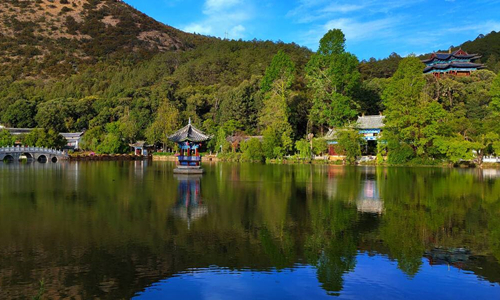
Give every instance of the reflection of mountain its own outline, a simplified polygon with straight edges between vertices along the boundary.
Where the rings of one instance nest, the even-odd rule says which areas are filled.
[[[174,215],[186,221],[189,230],[191,223],[207,214],[208,210],[207,206],[203,204],[201,197],[201,184],[200,182],[202,175],[174,175],[179,182],[178,187],[178,199],[175,207],[173,210]]]

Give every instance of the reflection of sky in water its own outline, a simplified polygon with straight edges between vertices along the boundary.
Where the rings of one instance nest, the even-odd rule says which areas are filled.
[[[358,253],[355,270],[344,275],[344,287],[340,294],[339,299],[486,299],[500,299],[499,285],[490,283],[469,272],[464,271],[444,265],[432,266],[424,259],[420,272],[412,278],[407,276],[397,268],[397,263],[382,255],[370,256],[365,253]],[[245,270],[239,271],[233,271],[226,269],[213,268],[192,270],[178,275],[172,278],[160,281],[137,295],[135,299],[234,299],[238,300],[247,299],[333,299],[321,287],[317,280],[315,267],[306,266],[298,266],[293,269],[287,269],[279,271],[259,272]]]

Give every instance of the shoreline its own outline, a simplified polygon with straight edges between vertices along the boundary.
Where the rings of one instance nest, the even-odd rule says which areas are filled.
[[[419,164],[398,165],[386,164],[377,164],[376,162],[362,163],[358,163],[353,165],[345,164],[344,165],[343,160],[336,159],[322,160],[308,160],[286,159],[279,160],[277,159],[267,160],[263,162],[241,161],[217,158],[217,157],[213,155],[211,156],[202,156],[202,162],[220,162],[243,163],[255,163],[283,165],[287,164],[320,165],[343,166],[362,166],[385,167],[427,167],[446,168],[469,169],[500,169],[500,163],[484,163],[480,166],[472,164],[470,165],[452,165],[445,163],[431,165]],[[176,162],[176,156],[168,155],[152,155],[152,161],[165,161]]]

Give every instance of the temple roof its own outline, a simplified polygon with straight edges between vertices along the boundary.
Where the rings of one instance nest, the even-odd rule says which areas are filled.
[[[463,62],[453,61],[453,62],[442,64],[437,64],[429,66],[428,66],[424,69],[424,73],[431,72],[429,71],[436,70],[445,70],[450,68],[471,69],[483,69],[485,65],[475,63],[467,62]]]
[[[379,115],[370,115],[368,116],[362,116],[358,117],[357,123],[356,126],[358,129],[379,129],[384,127],[384,120],[385,116]]]
[[[168,139],[176,143],[188,141],[193,142],[201,142],[206,141],[212,138],[213,137],[205,134],[200,130],[195,127],[191,124],[191,121],[189,121],[189,124],[168,137]]]
[[[435,60],[442,60],[444,61],[449,60],[453,58],[464,59],[468,59],[473,60],[478,59],[482,57],[477,54],[469,54],[461,49],[458,50],[451,53],[433,53],[430,57],[429,59],[422,60],[423,63],[429,63]]]

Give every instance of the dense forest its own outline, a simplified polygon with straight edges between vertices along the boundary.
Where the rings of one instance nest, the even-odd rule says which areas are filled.
[[[111,0],[42,0],[32,1],[10,0],[0,4],[3,20],[0,47],[3,60],[0,65],[0,121],[4,126],[40,128],[27,139],[32,143],[47,146],[46,139],[60,143],[53,135],[57,132],[86,131],[83,149],[104,153],[121,153],[129,151],[128,144],[140,140],[171,148],[166,136],[187,122],[189,118],[200,128],[214,136],[207,150],[212,151],[234,152],[226,138],[230,135],[263,135],[263,142],[251,140],[241,145],[242,154],[236,159],[259,160],[266,158],[279,158],[296,153],[300,158],[323,152],[326,145],[320,138],[330,127],[339,129],[340,152],[354,158],[360,153],[359,138],[350,128],[358,115],[385,113],[387,128],[384,134],[385,143],[379,143],[379,156],[388,155],[390,162],[447,160],[453,162],[470,158],[473,150],[481,155],[499,152],[500,116],[500,80],[494,71],[497,65],[495,47],[481,53],[487,60],[491,70],[481,70],[468,77],[448,77],[439,80],[432,76],[422,74],[423,65],[417,57],[402,58],[396,53],[381,61],[359,62],[356,56],[345,51],[345,38],[341,30],[330,30],[323,38],[316,53],[298,45],[263,41],[237,41],[187,34],[152,20],[124,3]],[[465,50],[483,50],[482,45],[499,38],[495,32],[463,45]],[[0,134],[0,145],[12,144],[15,139],[4,132]],[[45,20],[33,21],[41,12],[46,12]]]

